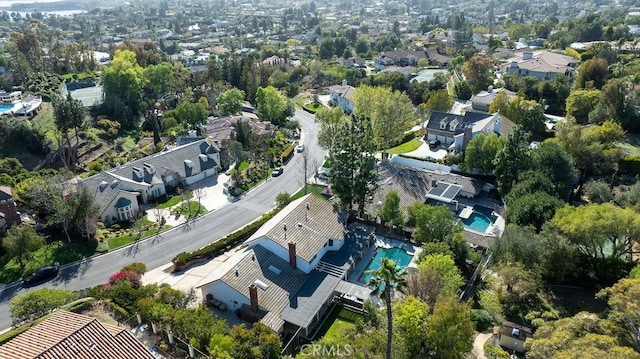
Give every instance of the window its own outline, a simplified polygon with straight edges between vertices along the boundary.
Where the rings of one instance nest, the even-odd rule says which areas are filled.
[[[334,241],[333,239],[329,239],[328,244],[328,245],[332,247],[334,245]]]
[[[127,206],[118,208],[118,220],[121,221],[127,221],[131,219],[132,217],[132,211],[131,204]]]

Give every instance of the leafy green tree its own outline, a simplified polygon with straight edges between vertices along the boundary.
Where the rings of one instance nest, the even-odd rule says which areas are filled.
[[[277,359],[281,358],[282,345],[278,334],[265,325],[260,323],[255,323],[249,330],[243,325],[236,325],[231,329],[229,334],[235,344],[231,357],[236,358],[259,359]]]
[[[427,331],[427,327],[425,319],[429,314],[429,306],[415,297],[410,295],[402,301],[395,304],[393,309],[394,313],[394,321],[395,335],[400,338],[403,342],[409,358],[427,357],[427,343],[426,339]]]
[[[413,236],[416,241],[420,243],[439,242],[449,243],[455,233],[461,231],[462,227],[455,215],[447,206],[432,206],[427,204],[423,204],[413,209],[415,211],[413,215],[415,219],[416,229]]]
[[[136,55],[133,51],[117,49],[109,65],[104,68],[102,72],[102,81],[104,86],[105,96],[105,104],[110,114],[122,124],[122,127],[129,129],[134,127],[136,118],[140,113],[140,91],[142,87],[142,78],[143,70],[136,60]]]
[[[363,85],[357,88],[353,96],[354,107],[356,115],[367,119],[370,121],[373,132],[374,142],[378,149],[382,150],[383,159],[386,159],[386,149],[393,147],[396,143],[415,122],[414,113],[414,109],[410,99],[406,94],[398,91],[393,91],[389,88],[383,87],[374,87]]]
[[[537,266],[544,254],[544,249],[537,234],[530,228],[520,227],[512,224],[507,226],[500,237],[495,239],[491,244],[492,260],[495,263],[508,263],[519,262],[523,264],[526,269],[531,269]]]
[[[316,112],[315,117],[320,123],[320,131],[318,134],[318,143],[323,147],[330,151],[331,151],[336,135],[346,120],[343,110],[339,107],[330,107],[332,108],[322,107]]]
[[[280,192],[276,197],[275,201],[278,208],[283,208],[287,206],[292,200],[291,195],[287,192]]]
[[[451,97],[446,89],[442,89],[433,92],[430,94],[424,106],[433,111],[437,111],[446,112],[450,110],[455,100]]]
[[[27,224],[20,224],[22,225],[14,226],[7,231],[7,235],[2,241],[2,246],[9,257],[15,259],[18,263],[20,270],[24,269],[26,262],[30,260],[34,252],[45,245],[44,238],[37,234],[34,228]]]
[[[157,98],[170,92],[173,78],[173,65],[167,62],[163,62],[157,65],[149,65],[143,69],[142,74],[143,87],[148,90]]]
[[[494,162],[495,166],[494,171],[499,192],[503,196],[509,193],[516,182],[520,174],[529,168],[529,155],[527,137],[523,131],[517,130],[514,134],[508,136],[504,146],[501,150],[497,152]]]
[[[527,100],[520,96],[509,98],[506,92],[500,92],[491,104],[489,108],[490,113],[498,112],[518,125],[524,131],[530,133],[535,136],[543,136],[546,131],[544,111],[544,106],[533,100]]]
[[[339,198],[341,206],[351,211],[357,206],[358,214],[364,214],[366,204],[369,200],[370,196],[375,192],[377,184],[377,173],[375,169],[376,160],[374,156],[375,148],[373,141],[373,133],[368,121],[356,116],[342,125],[336,136],[332,149],[329,153],[332,166],[329,176],[329,180],[333,193]]]
[[[465,101],[469,100],[473,96],[473,92],[471,87],[467,81],[461,81],[457,83],[456,83],[454,87],[454,91],[456,98]]]
[[[17,325],[35,320],[64,305],[76,299],[78,295],[72,291],[49,288],[44,288],[19,295],[12,299],[9,305],[9,309],[12,319],[14,325]]]
[[[505,219],[507,223],[512,223],[521,226],[532,226],[539,231],[544,223],[553,218],[556,209],[560,207],[564,202],[549,194],[544,192],[532,192],[519,197],[509,204]]]
[[[171,323],[171,330],[178,336],[196,344],[199,350],[205,350],[208,346],[214,334],[219,333],[225,333],[227,329],[226,323],[212,312],[204,305],[201,305],[195,309],[189,308],[179,309],[175,311]]]
[[[607,317],[613,321],[620,324],[627,330],[631,337],[633,342],[633,346],[636,351],[640,351],[640,313],[638,309],[640,306],[640,279],[623,278],[611,287],[601,290],[597,296],[601,298],[608,297],[608,303],[611,309]]]
[[[402,225],[404,222],[404,216],[402,211],[400,207],[400,198],[397,191],[392,190],[387,193],[384,201],[378,213],[382,223],[389,223],[396,226]]]
[[[215,333],[211,338],[210,343],[207,349],[209,354],[215,358],[220,359],[234,359],[231,355],[234,349],[235,344],[233,340],[230,336],[220,333]]]
[[[532,170],[541,172],[551,180],[555,189],[553,192],[546,192],[568,201],[571,192],[577,180],[577,171],[574,164],[574,160],[565,148],[556,140],[545,140],[536,147],[531,153]]]
[[[276,125],[279,125],[285,122],[285,116],[287,112],[288,103],[287,98],[283,95],[273,86],[269,86],[265,87],[258,87],[255,100],[257,105],[257,112],[260,119],[271,122]]]
[[[189,101],[184,101],[177,106],[174,113],[175,118],[180,122],[189,124],[192,128],[196,128],[197,125],[205,122],[207,118],[208,112],[206,108],[203,104],[199,102],[193,103]]]
[[[476,93],[487,89],[493,82],[493,75],[491,70],[493,67],[493,60],[490,56],[476,54],[463,64],[462,71],[474,92]]]
[[[557,229],[578,247],[580,251],[591,258],[623,258],[630,253],[632,245],[640,238],[640,217],[631,209],[618,207],[610,203],[590,204],[578,207],[566,206],[557,210],[552,222]]]
[[[373,289],[372,294],[380,294],[386,305],[387,323],[386,359],[391,359],[392,348],[393,328],[392,297],[394,292],[398,292],[403,293],[407,285],[405,277],[405,269],[400,267],[396,262],[388,258],[383,258],[380,265],[379,269],[368,271],[373,276],[366,285]]]
[[[71,225],[75,227],[78,233],[82,236],[86,237],[87,241],[90,241],[97,228],[97,219],[99,212],[99,206],[96,202],[95,195],[85,186],[79,188],[76,192],[72,193],[66,201],[63,201],[69,209],[63,209],[64,213],[70,214],[71,221]]]
[[[434,357],[446,359],[459,359],[464,358],[471,348],[473,343],[474,331],[470,308],[466,304],[459,302],[455,296],[445,296],[437,300],[432,313],[427,319],[427,338],[430,349],[433,353]]]
[[[616,329],[616,324],[607,319],[602,319],[596,314],[585,312],[581,312],[571,317],[545,323],[537,329],[534,335],[526,341],[527,357],[533,359],[562,358],[610,358],[615,359],[640,358],[640,355],[631,348],[623,345],[624,339]]]
[[[596,89],[582,89],[580,90],[575,90],[571,92],[566,101],[566,115],[574,117],[577,123],[583,125],[588,123],[589,114],[596,106],[600,100],[601,95],[601,91]]]
[[[606,59],[599,57],[594,57],[583,62],[577,69],[577,75],[574,81],[575,88],[580,89],[591,89],[589,88],[601,89],[605,83],[609,74],[608,69],[609,65]]]
[[[591,202],[596,203],[602,203],[609,202],[613,200],[613,192],[608,184],[602,181],[593,181],[588,183],[585,187],[585,193]]]
[[[409,276],[407,280],[408,284],[408,288],[407,292],[423,301],[429,306],[433,307],[438,297],[445,296],[455,295],[464,282],[462,277],[451,255],[447,254],[430,254],[421,259],[418,265],[418,272]]]
[[[491,135],[480,134],[469,141],[465,150],[464,161],[462,166],[466,171],[470,172],[475,169],[483,173],[490,173],[494,168],[494,160],[498,152],[503,148],[506,141],[506,137],[500,136],[494,133],[490,134]]]
[[[242,108],[242,103],[245,98],[245,92],[235,88],[233,88],[223,92],[219,95],[217,99],[218,107],[219,111],[223,114],[229,114],[233,115],[239,113]]]
[[[72,98],[70,92],[65,99],[54,103],[54,119],[56,128],[62,136],[58,138],[58,145],[60,156],[67,168],[71,170],[75,170],[77,155],[75,147],[78,143],[78,130],[83,128],[85,125],[86,110],[80,101]],[[69,131],[73,129],[75,134],[76,144],[72,146],[70,139]]]

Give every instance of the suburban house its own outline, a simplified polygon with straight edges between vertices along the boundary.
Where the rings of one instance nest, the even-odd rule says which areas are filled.
[[[428,54],[426,50],[413,51],[409,50],[400,50],[394,51],[381,52],[379,56],[375,60],[374,70],[380,71],[389,66],[417,66],[419,59],[428,59]]]
[[[547,51],[538,52],[538,53],[530,52],[525,52],[519,57],[513,58],[503,67],[503,71],[508,74],[513,74],[520,77],[529,76],[535,77],[539,80],[550,80],[562,75],[567,79],[572,78],[574,72],[580,61],[570,56]]]
[[[21,220],[14,201],[12,195],[12,191],[10,187],[0,186],[0,232],[6,231],[15,224],[20,224]]]
[[[532,336],[532,332],[531,328],[513,323],[505,320],[500,328],[499,340],[499,344],[503,347],[516,352],[523,353],[526,351],[524,346],[526,339]]]
[[[329,87],[330,96],[330,100],[337,106],[343,109],[344,113],[351,114],[354,110],[354,104],[352,98],[355,91],[354,87],[347,84],[346,80],[343,80],[341,85],[335,85]]]
[[[106,224],[131,220],[135,217],[139,210],[139,204],[149,202],[166,194],[168,189],[184,185],[191,185],[206,178],[216,175],[221,168],[219,142],[208,137],[194,142],[146,157],[84,179],[76,179],[70,182],[71,191],[81,187],[87,188],[91,193],[95,194],[96,201],[100,208],[100,220]]]
[[[47,358],[68,359],[88,358],[97,359],[137,359],[154,358],[150,351],[125,327],[102,323],[96,318],[61,310],[59,310],[42,322],[30,328],[4,344],[0,348],[0,358],[23,359],[43,359]]]
[[[486,91],[482,91],[471,98],[472,108],[475,111],[485,112],[489,113],[489,108],[491,104],[495,99],[497,95],[504,92],[507,96],[510,99],[518,95],[514,92],[503,88],[494,89],[493,86],[489,86],[489,87]]]
[[[493,114],[471,111],[467,111],[462,115],[433,111],[427,123],[426,130],[426,138],[428,141],[437,140],[446,145],[449,150],[456,151],[464,151],[469,141],[476,136],[481,133],[488,135],[492,133],[505,136],[514,132],[515,128],[515,124],[505,117],[498,113]]]
[[[286,337],[292,335],[310,338],[338,296],[347,294],[361,305],[369,298],[371,292],[368,288],[346,281],[358,252],[365,244],[347,236],[347,214],[339,211],[331,203],[311,193],[292,202],[264,225],[246,242],[246,248],[241,249],[221,264],[197,286],[202,291],[202,297],[222,303],[224,308],[232,310],[241,318],[250,322],[259,321]]]

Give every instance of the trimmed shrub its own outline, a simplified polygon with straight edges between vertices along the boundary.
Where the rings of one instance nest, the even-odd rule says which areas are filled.
[[[123,270],[111,276],[108,283],[111,285],[114,285],[119,283],[125,281],[131,282],[135,287],[139,287],[141,284],[141,277],[138,273],[131,271]]]
[[[103,130],[109,135],[113,136],[118,134],[119,131],[121,126],[119,122],[110,120],[105,118],[97,121],[97,127]]]
[[[491,326],[493,319],[487,311],[482,309],[473,309],[471,312],[473,323],[476,331],[482,332],[486,330]]]
[[[136,262],[129,264],[122,267],[121,271],[128,271],[136,273],[140,275],[143,275],[147,270],[146,264],[145,264],[141,262]]]
[[[640,156],[627,156],[621,159],[620,159],[618,163],[620,171],[636,176],[636,175],[640,175]]]
[[[282,154],[281,157],[282,163],[286,163],[291,157],[293,155],[294,147],[293,145],[289,144],[285,149]]]

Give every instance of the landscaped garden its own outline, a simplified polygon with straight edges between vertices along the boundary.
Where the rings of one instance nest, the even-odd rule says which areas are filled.
[[[355,330],[357,321],[363,318],[362,315],[341,307],[334,307],[329,315],[314,337],[321,338],[323,337],[329,339],[339,338],[343,337],[345,333]]]

